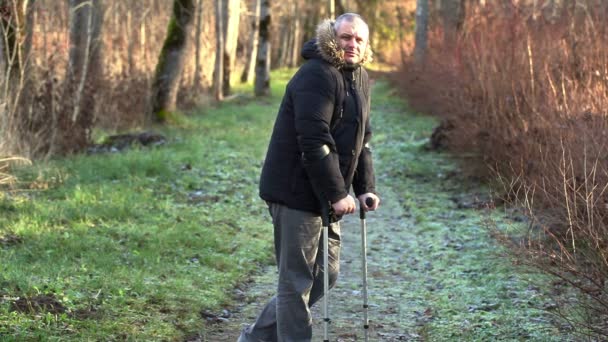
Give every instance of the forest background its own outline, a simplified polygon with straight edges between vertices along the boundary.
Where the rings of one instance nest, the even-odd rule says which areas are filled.
[[[0,44],[0,180],[8,190],[14,189],[13,166],[28,161],[40,162],[65,155],[85,153],[112,134],[177,123],[190,108],[209,106],[243,96],[232,90],[237,82],[255,82],[255,96],[268,96],[271,88],[270,69],[294,67],[300,63],[299,48],[313,34],[315,25],[322,19],[348,11],[359,12],[370,23],[372,44],[378,64],[392,66],[388,74],[401,89],[414,109],[443,118],[430,140],[431,147],[448,149],[465,160],[468,170],[494,186],[497,201],[525,208],[530,221],[527,237],[498,236],[524,263],[531,264],[560,279],[579,292],[581,312],[566,317],[590,336],[607,336],[608,292],[608,182],[606,112],[608,101],[608,34],[605,22],[608,16],[608,4],[600,0],[512,0],[324,1],[292,1],[189,0],[93,1],[1,0],[0,9],[2,37]]]

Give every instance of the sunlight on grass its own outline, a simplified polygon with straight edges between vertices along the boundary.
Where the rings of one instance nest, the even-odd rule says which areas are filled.
[[[393,283],[382,284],[382,290],[377,290],[377,300],[389,300],[400,293],[407,294],[396,304],[402,321],[398,323],[403,331],[415,333],[421,340],[438,341],[470,341],[525,340],[560,341],[563,337],[542,308],[550,303],[542,288],[533,286],[529,278],[534,278],[542,283],[543,276],[536,273],[527,274],[524,269],[514,267],[506,252],[491,235],[486,221],[493,218],[500,229],[512,229],[505,220],[495,220],[500,210],[490,214],[487,210],[459,207],[459,198],[474,198],[472,191],[484,191],[481,185],[471,182],[458,171],[458,160],[445,153],[427,150],[428,137],[438,122],[434,118],[410,113],[405,103],[392,95],[392,91],[385,82],[378,82],[375,87],[372,108],[375,132],[373,144],[377,159],[381,160],[377,169],[379,192],[396,192],[407,219],[402,223],[410,236],[403,241],[403,246],[412,246],[410,252],[399,256],[393,272],[408,280],[397,287]],[[386,260],[387,265],[396,261]]]
[[[205,329],[199,313],[203,310],[219,312],[233,302],[232,290],[262,263],[271,262],[271,230],[263,203],[257,196],[257,178],[282,91],[292,70],[273,72],[273,99],[258,99],[250,96],[220,104],[180,118],[179,123],[162,129],[169,141],[168,145],[152,148],[135,148],[119,154],[78,156],[20,169],[20,177],[44,190],[16,193],[1,200],[0,205],[8,213],[0,218],[0,336],[13,336],[18,339],[44,339],[107,340],[126,339],[149,340],[178,340]],[[54,304],[23,311],[18,308],[18,298],[43,298]],[[236,91],[251,92],[250,86],[239,86]]]

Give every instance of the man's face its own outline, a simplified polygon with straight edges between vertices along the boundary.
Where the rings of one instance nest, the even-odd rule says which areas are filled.
[[[369,32],[367,25],[359,19],[355,18],[352,22],[344,21],[338,26],[336,34],[339,46],[344,52],[344,58],[346,63],[352,65],[360,63],[367,47]]]

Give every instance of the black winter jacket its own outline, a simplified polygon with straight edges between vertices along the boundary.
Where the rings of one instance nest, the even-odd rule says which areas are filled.
[[[369,82],[367,73],[362,67],[350,68],[340,63],[333,48],[336,42],[327,40],[334,39],[333,29],[326,23],[327,28],[320,25],[317,31],[317,38],[304,44],[302,55],[306,61],[289,82],[277,116],[260,179],[260,196],[264,200],[283,204],[291,208],[320,213],[320,200],[334,203],[347,196],[351,184],[356,195],[375,191],[371,152],[367,145],[371,138]],[[317,150],[326,144],[332,152],[322,159],[310,160],[303,158],[309,152]]]

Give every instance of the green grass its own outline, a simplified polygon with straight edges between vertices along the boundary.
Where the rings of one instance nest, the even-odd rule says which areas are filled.
[[[187,116],[180,116],[173,126],[158,129],[169,138],[166,145],[153,148],[135,148],[123,153],[66,158],[21,169],[18,176],[35,190],[0,194],[0,341],[41,340],[47,341],[82,340],[180,340],[193,335],[205,336],[206,325],[200,311],[220,313],[222,309],[234,305],[233,290],[261,266],[272,261],[272,230],[266,210],[257,193],[259,171],[284,86],[293,69],[273,73],[272,99],[256,99],[246,95]],[[444,153],[430,152],[423,148],[437,121],[427,116],[412,114],[386,83],[377,82],[372,99],[374,134],[373,146],[378,163],[377,174],[380,195],[393,192],[404,211],[399,238],[390,241],[395,251],[384,261],[391,271],[384,277],[374,276],[373,300],[396,303],[395,314],[387,314],[383,322],[430,341],[474,341],[565,340],[542,308],[551,304],[540,287],[531,284],[544,281],[541,275],[517,268],[492,238],[486,222],[491,219],[502,230],[508,220],[497,210],[489,215],[481,210],[457,208],[453,196],[473,197],[481,187],[458,175],[457,162]],[[56,304],[45,309],[13,310],[25,298],[42,298]],[[249,87],[238,87],[238,92],[251,93]]]
[[[262,264],[271,261],[271,230],[264,206],[257,193],[259,171],[281,94],[291,70],[273,73],[273,99],[257,99],[244,95],[235,100],[182,117],[177,126],[159,128],[168,138],[168,144],[153,148],[136,148],[123,153],[75,157],[39,164],[20,171],[20,178],[36,187],[45,189],[2,195],[0,202],[0,340],[178,340],[204,329],[204,321],[199,314],[202,310],[217,312],[233,303],[233,289]],[[55,299],[62,310],[13,310],[19,298],[32,298],[36,296]],[[248,87],[239,87],[236,91],[251,92]]]
[[[407,293],[399,301],[396,315],[402,320],[396,324],[405,331],[413,332],[425,341],[562,341],[571,338],[552,324],[555,319],[543,309],[551,306],[552,302],[548,296],[548,277],[528,269],[515,266],[514,261],[492,236],[492,227],[513,233],[520,229],[500,210],[483,210],[458,207],[458,199],[470,200],[486,192],[482,185],[468,179],[459,171],[458,160],[445,153],[430,151],[424,147],[438,122],[433,118],[413,113],[394,94],[388,84],[380,82],[375,88],[373,101],[375,137],[373,141],[375,156],[378,162],[377,175],[380,194],[394,191],[406,215],[403,231],[392,238],[400,240],[395,244],[402,253],[396,253],[384,262],[392,266],[391,272],[403,279],[398,285],[388,279],[377,279],[378,286],[383,288],[378,295],[380,301],[391,301],[401,293]],[[384,323],[392,322],[390,317],[386,317]]]

